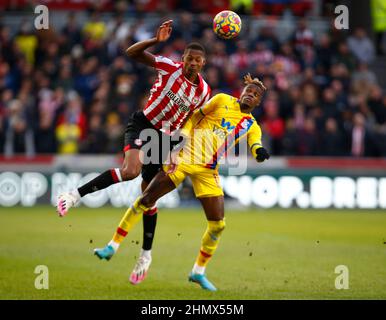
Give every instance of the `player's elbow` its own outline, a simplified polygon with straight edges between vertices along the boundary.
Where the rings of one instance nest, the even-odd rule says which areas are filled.
[[[141,56],[142,51],[138,49],[135,45],[133,45],[129,47],[126,50],[126,54],[128,57],[136,60],[139,56]]]
[[[130,48],[126,49],[126,53],[127,57],[132,58],[136,58],[134,57],[138,54],[136,52],[129,47]]]

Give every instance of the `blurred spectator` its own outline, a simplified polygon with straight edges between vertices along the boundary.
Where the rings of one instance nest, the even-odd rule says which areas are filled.
[[[100,17],[100,13],[96,11],[95,11],[91,13],[90,20],[85,24],[83,28],[83,32],[88,39],[92,40],[103,40],[106,35],[106,24],[102,21]]]
[[[313,84],[308,83],[303,86],[302,95],[302,101],[307,111],[317,106],[319,102],[318,95],[318,91],[317,87]]]
[[[180,14],[177,24],[174,28],[173,37],[175,39],[181,38],[182,39],[187,43],[192,42],[193,38],[199,36],[200,30],[199,26],[194,20],[193,15],[189,12],[185,11]]]
[[[382,89],[377,85],[373,85],[370,90],[368,104],[371,111],[374,115],[377,123],[380,125],[386,125],[386,103],[385,105],[386,100],[384,96],[383,98],[382,91]]]
[[[298,130],[300,130],[304,128],[304,125],[306,116],[305,112],[305,108],[303,104],[296,104],[294,108],[294,114],[293,119],[290,119],[294,122],[292,124],[291,122],[291,127],[293,127],[297,129]]]
[[[339,118],[339,111],[337,107],[337,102],[336,95],[335,91],[331,88],[327,88],[323,91],[322,102],[322,106],[323,114],[325,118],[335,118],[335,119]]]
[[[141,19],[138,19],[134,25],[133,30],[133,37],[135,42],[140,41],[142,41],[150,38],[154,36],[155,29],[154,31],[151,25],[150,27],[148,24],[147,25],[144,19],[140,18]]]
[[[352,82],[354,86],[356,85],[363,86],[362,89],[369,86],[377,83],[377,79],[375,73],[372,71],[368,69],[368,65],[365,63],[360,63],[358,66],[357,70],[353,72],[352,77]]]
[[[318,139],[314,118],[306,118],[303,129],[299,131],[297,138],[297,154],[303,156],[308,155],[312,156],[320,154],[320,145]]]
[[[331,40],[328,34],[324,34],[320,37],[319,41],[319,45],[316,47],[316,51],[318,59],[319,66],[321,67],[323,72],[327,72],[330,68],[331,64],[331,57],[333,54],[333,49],[331,45]]]
[[[92,57],[87,60],[80,67],[80,73],[75,77],[74,82],[74,87],[79,93],[83,98],[85,103],[88,104],[92,99],[93,94],[98,85],[98,79],[96,74],[98,65],[98,60],[96,57]]]
[[[313,32],[308,28],[307,21],[304,19],[300,19],[298,26],[293,36],[293,40],[295,47],[296,50],[300,53],[301,53],[309,47],[313,46],[314,38]]]
[[[275,28],[274,23],[270,22],[268,22],[268,24],[263,26],[260,31],[257,37],[257,41],[261,43],[264,43],[265,47],[272,51],[272,52],[277,53],[279,49],[280,45],[280,44],[277,37],[275,33]]]
[[[15,37],[15,42],[19,50],[24,54],[26,59],[28,63],[33,65],[35,62],[35,51],[38,45],[38,42],[37,37],[32,31],[32,27],[29,23],[25,22],[21,25],[19,34]]]
[[[39,112],[38,127],[36,131],[36,137],[35,137],[37,152],[42,153],[52,153],[56,152],[55,125],[56,125],[57,115],[60,109],[63,108],[64,100],[64,94],[63,89],[59,88],[54,92],[48,89],[42,89],[39,94],[40,101],[38,106]]]
[[[238,41],[237,44],[237,49],[235,53],[230,56],[230,61],[234,67],[235,66],[241,73],[245,72],[249,65],[250,61],[249,53],[248,52],[247,47],[247,43],[244,41]]]
[[[292,75],[297,74],[300,70],[300,65],[297,60],[294,52],[293,48],[290,43],[286,43],[284,44],[283,44],[279,53],[274,57],[272,68],[273,66],[273,75],[277,75],[278,72],[282,72],[287,75]]]
[[[25,153],[30,156],[34,155],[35,151],[33,137],[33,133],[32,129],[29,125],[29,122],[27,118],[27,111],[23,105],[20,100],[14,99],[9,102],[6,110],[7,116],[5,120],[4,129],[5,134],[4,151],[5,156],[11,156],[17,153]]]
[[[271,99],[265,101],[264,106],[265,116],[262,123],[264,129],[266,134],[270,137],[271,141],[271,145],[270,149],[273,154],[280,154],[281,146],[281,141],[284,135],[285,131],[285,124],[283,120],[279,116],[279,108],[278,104],[276,100]]]
[[[355,59],[350,50],[346,42],[343,42],[338,45],[338,51],[335,55],[333,59],[333,63],[339,64],[343,64],[348,70],[350,72],[351,72],[355,69],[356,63]]]
[[[347,42],[349,48],[354,55],[360,62],[368,64],[374,60],[375,55],[375,51],[373,43],[367,35],[365,30],[362,28],[357,28],[354,32],[354,34],[348,38]]]
[[[64,154],[71,154],[79,152],[79,147],[81,140],[85,139],[86,129],[86,118],[82,110],[82,106],[81,99],[74,93],[69,93],[68,101],[62,114],[59,116],[55,131],[58,144],[58,152]]]
[[[249,54],[249,63],[252,65],[260,66],[269,65],[271,64],[274,58],[274,56],[272,50],[268,49],[265,44],[265,43],[260,42],[256,42],[254,50]]]
[[[73,89],[74,87],[74,82],[72,72],[70,67],[64,66],[59,70],[58,75],[58,76],[55,82],[54,83],[55,87],[59,87],[63,89],[66,93]]]
[[[363,114],[359,113],[355,113],[353,119],[353,123],[351,131],[349,132],[351,141],[350,145],[351,155],[355,157],[373,156],[374,142],[372,134],[366,127],[366,120]]]
[[[107,135],[103,128],[102,116],[98,114],[93,114],[89,121],[89,126],[87,135],[87,139],[83,140],[83,142],[79,150],[84,153],[102,153],[104,152],[107,140]]]
[[[345,154],[344,139],[340,133],[336,120],[333,118],[328,118],[325,124],[325,129],[322,134],[320,148],[320,155],[327,156],[341,156]]]
[[[129,36],[131,33],[131,29],[132,27],[130,23],[124,19],[124,15],[120,13],[120,14],[116,15],[114,19],[109,21],[106,27],[106,36],[112,40],[113,39],[117,42],[126,41]]]
[[[282,140],[282,155],[288,156],[289,155],[293,155],[297,154],[297,152],[296,147],[297,149],[298,134],[297,130],[295,126],[295,122],[293,118],[289,118],[286,123],[286,130]]]
[[[10,33],[10,28],[5,26],[0,25],[0,42],[1,46],[0,49],[1,55],[5,61],[9,63],[12,67],[13,65],[16,57],[14,56],[13,47],[13,42]]]
[[[105,152],[112,153],[114,153],[122,149],[122,138],[123,140],[122,134],[124,127],[121,122],[117,113],[110,113],[107,118],[106,124],[107,140],[107,146],[105,150]]]
[[[66,37],[66,40],[69,46],[72,47],[76,44],[80,43],[82,38],[81,35],[81,31],[77,24],[76,17],[75,13],[70,13],[67,18],[67,22],[65,26],[64,26],[62,30],[62,34]]]

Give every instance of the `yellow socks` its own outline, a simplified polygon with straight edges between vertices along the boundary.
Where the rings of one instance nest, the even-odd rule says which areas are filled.
[[[116,250],[119,245],[124,239],[127,234],[135,225],[142,217],[143,213],[150,209],[139,203],[140,201],[140,197],[138,197],[130,208],[128,208],[124,216],[120,222],[111,242],[110,243]]]
[[[217,248],[221,235],[225,227],[225,220],[220,220],[218,221],[208,221],[208,225],[202,239],[202,244],[200,250],[193,268],[193,273],[204,274],[206,266]]]

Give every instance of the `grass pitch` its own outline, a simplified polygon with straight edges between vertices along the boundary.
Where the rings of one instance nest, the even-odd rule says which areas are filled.
[[[127,237],[120,250],[109,262],[98,260],[92,253],[93,248],[105,245],[110,239],[122,215],[125,210],[106,207],[99,209],[75,208],[64,218],[58,218],[53,207],[39,206],[32,208],[0,208],[0,299],[217,299],[386,299],[386,214],[379,211],[352,211],[258,210],[240,211],[226,210],[226,226],[220,245],[207,270],[208,277],[220,290],[214,293],[201,290],[198,285],[187,282],[187,277],[196,257],[206,225],[204,215],[200,209],[160,210],[153,254],[153,262],[147,279],[136,287],[129,283],[128,278],[140,249],[142,238],[142,224],[138,225]],[[46,265],[49,269],[49,290],[36,290],[34,284],[36,276],[34,272],[36,265]],[[349,270],[349,290],[339,290],[335,289],[335,268],[339,265],[346,265]]]

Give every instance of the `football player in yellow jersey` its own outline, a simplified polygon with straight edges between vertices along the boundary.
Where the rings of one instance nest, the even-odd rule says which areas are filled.
[[[225,94],[217,94],[204,106],[192,115],[181,131],[185,137],[183,145],[171,154],[171,165],[164,165],[164,171],[159,172],[143,193],[126,212],[110,243],[113,242],[117,248],[124,238],[120,230],[124,230],[126,234],[141,218],[144,212],[153,207],[158,199],[178,186],[187,176],[191,178],[195,194],[200,201],[205,212],[208,224],[202,239],[201,248],[188,280],[198,283],[204,289],[215,291],[215,286],[205,277],[205,269],[210,259],[214,253],[218,245],[220,237],[225,227],[224,216],[224,195],[219,182],[218,168],[219,160],[228,150],[242,139],[246,137],[250,150],[259,163],[269,158],[269,154],[261,145],[261,129],[251,114],[252,110],[259,105],[266,89],[262,82],[248,75],[244,77],[246,84],[239,99]],[[140,274],[132,273],[130,280],[133,284],[141,282],[147,274]]]

